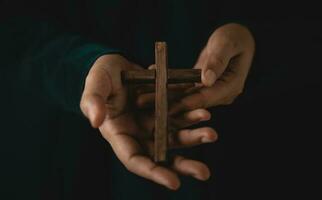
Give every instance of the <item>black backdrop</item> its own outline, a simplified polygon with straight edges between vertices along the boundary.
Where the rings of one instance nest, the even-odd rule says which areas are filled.
[[[232,199],[237,197],[255,199],[288,199],[292,197],[303,197],[300,199],[313,199],[319,190],[318,163],[321,158],[320,153],[320,144],[318,137],[322,132],[320,124],[321,120],[321,69],[320,59],[322,51],[322,19],[318,5],[312,5],[309,1],[299,3],[261,2],[253,3],[230,1],[231,5],[235,6],[244,13],[235,13],[236,17],[240,17],[249,21],[256,40],[257,51],[244,94],[239,97],[236,102],[228,107],[220,107],[213,109],[216,128],[220,133],[220,142],[216,145],[208,145],[197,150],[214,154],[204,159],[216,170],[214,177],[204,186],[210,188],[208,196],[204,199]],[[232,7],[228,12],[232,13],[236,10]],[[16,11],[23,8],[15,8]],[[3,10],[1,14],[5,14]]]

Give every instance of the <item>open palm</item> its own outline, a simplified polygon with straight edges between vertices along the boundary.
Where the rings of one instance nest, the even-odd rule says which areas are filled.
[[[188,175],[200,180],[206,180],[210,175],[208,167],[204,164],[198,161],[188,159],[181,156],[175,156],[172,163],[167,167],[159,165],[151,160],[151,156],[153,153],[153,134],[154,123],[153,110],[142,110],[135,107],[129,100],[126,88],[121,84],[121,70],[137,69],[141,68],[129,62],[121,56],[117,55],[106,55],[98,59],[91,69],[87,77],[81,103],[81,108],[83,112],[89,119],[93,127],[99,128],[102,135],[110,144],[116,155],[128,170],[138,175],[163,185],[171,189],[177,189],[180,185],[178,174]],[[188,126],[210,118],[210,113],[203,109],[197,109],[181,114],[171,121],[176,121],[175,131],[170,140],[169,148],[175,148],[188,147],[206,142],[211,142],[215,141],[217,137],[216,133],[212,128],[206,127],[195,129],[181,129]]]

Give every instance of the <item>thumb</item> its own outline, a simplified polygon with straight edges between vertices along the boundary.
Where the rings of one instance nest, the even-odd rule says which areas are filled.
[[[202,71],[201,76],[201,80],[203,85],[209,87],[213,85],[218,78],[222,75],[226,68],[229,62],[229,57],[223,54],[220,50],[215,51],[209,51],[206,47],[201,54],[196,64],[195,63],[195,68],[203,70]]]
[[[202,70],[202,77],[201,77],[203,85],[208,86],[212,86],[219,77],[224,73],[226,69],[229,64],[231,58],[235,56],[237,53],[236,49],[232,46],[226,37],[221,37],[219,34],[215,37],[211,37],[207,45],[201,53],[195,66],[195,68],[198,68]]]
[[[97,66],[92,68],[86,78],[85,85],[80,105],[81,109],[83,113],[89,120],[92,126],[95,128],[99,127],[103,122],[105,118],[106,112],[106,102],[112,91],[112,82],[109,73],[102,67]]]

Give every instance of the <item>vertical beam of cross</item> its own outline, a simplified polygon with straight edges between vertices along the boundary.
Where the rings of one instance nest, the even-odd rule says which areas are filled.
[[[168,110],[167,87],[168,84],[179,83],[192,83],[201,82],[201,69],[167,69],[168,65],[167,54],[167,46],[165,42],[155,42],[155,58],[156,70],[138,70],[122,71],[122,82],[130,84],[151,84],[155,83],[155,120],[154,143],[154,162],[165,162],[167,158],[168,132]]]
[[[166,161],[167,143],[168,135],[167,137],[168,131],[168,120],[167,116],[168,112],[167,89],[167,80],[168,82],[167,73],[167,46],[165,42],[155,42],[155,53],[156,75],[156,80],[155,89],[156,93],[155,112],[155,129],[154,140],[155,144],[154,155],[154,162],[161,162]]]

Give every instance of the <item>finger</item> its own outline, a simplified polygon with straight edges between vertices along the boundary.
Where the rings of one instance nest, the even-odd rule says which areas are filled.
[[[216,131],[213,129],[209,127],[204,127],[202,128],[192,129],[188,129],[180,130],[177,134],[173,134],[169,139],[169,144],[170,148],[184,148],[199,145],[205,143],[210,143],[214,142],[218,139],[218,135]]]
[[[190,93],[191,89],[192,89],[192,85],[190,84],[182,85],[184,84],[179,84],[177,85],[172,85],[172,87],[169,87],[168,90],[168,100],[170,103],[175,101],[183,97],[189,93]],[[154,90],[151,92],[147,93],[139,94],[136,100],[136,105],[140,108],[144,108],[154,106],[155,102],[155,94]]]
[[[217,76],[216,72],[211,69],[208,70],[208,66],[207,68],[208,62],[208,52],[206,48],[204,48],[199,56],[199,57],[194,67],[194,68],[198,69],[202,69],[201,77],[201,81],[203,85],[208,86],[209,86],[213,85],[217,78]],[[206,71],[207,69],[207,73]]]
[[[190,176],[191,176],[199,180],[205,181],[206,180],[210,177],[210,171],[208,167],[203,163],[199,161],[188,159],[181,156],[175,156],[172,168],[177,172],[183,175]]]
[[[231,61],[228,68],[229,70],[225,71],[223,75],[217,81],[212,87],[205,87],[201,88],[197,91],[181,99],[180,102],[171,105],[169,110],[169,114],[172,115],[176,113],[185,111],[192,110],[199,108],[207,108],[220,105],[226,105],[230,104],[242,93],[246,79],[248,71],[249,67],[251,63],[251,59],[247,54],[233,58]]]
[[[177,117],[174,117],[170,118],[169,134],[172,132],[176,131],[179,129],[185,128],[198,123],[202,121],[206,121],[210,119],[211,115],[207,110],[203,109],[198,109],[196,110],[187,112]],[[140,125],[145,132],[139,135],[139,138],[144,139],[152,139],[153,137],[153,132],[155,125],[155,120],[154,113],[148,110],[143,114],[140,114],[137,116],[140,122],[141,122]]]
[[[172,123],[170,124],[179,129],[188,127],[203,121],[207,121],[210,120],[211,116],[211,113],[208,111],[204,109],[197,109],[195,110],[186,112],[178,116],[170,117],[171,122]]]
[[[203,92],[205,89],[204,87],[196,92],[189,95],[181,99],[180,101],[170,105],[169,111],[169,115],[172,116],[182,112],[190,111],[201,108],[206,108],[208,107],[207,104],[209,100],[208,98],[204,96]],[[214,87],[209,87],[212,88]]]
[[[191,122],[195,122],[206,121],[210,119],[211,117],[211,113],[208,111],[204,109],[195,109],[197,110],[190,111],[183,114],[183,119],[186,121]]]
[[[230,86],[229,86],[224,82],[222,80],[218,80],[214,86],[212,87],[206,87],[199,90],[199,91],[185,97],[180,100],[181,101],[172,105],[171,106],[169,110],[169,115],[173,115],[177,113],[188,111],[190,110],[194,110],[198,108],[208,108],[213,106],[222,105],[226,101],[225,98],[229,96],[231,89],[230,91]]]
[[[96,128],[103,122],[106,110],[105,103],[112,90],[112,82],[110,77],[108,73],[102,68],[95,67],[97,68],[92,68],[86,78],[84,90],[82,96],[80,105],[81,109],[84,114],[91,122],[92,126]]]
[[[172,171],[164,167],[160,166],[155,163],[149,158],[146,156],[142,155],[140,150],[141,148],[137,142],[133,138],[128,135],[122,134],[117,134],[111,137],[110,136],[109,141],[113,149],[117,156],[129,171],[145,178],[151,180],[168,188],[174,190],[178,189],[180,185],[180,181],[177,175]]]
[[[210,38],[205,48],[202,52],[196,64],[195,63],[195,68],[199,68],[202,69],[202,83],[206,86],[212,86],[215,82],[223,73],[227,67],[231,58],[232,58],[240,53],[240,49],[236,48],[232,40],[220,31],[216,31],[214,35]]]

